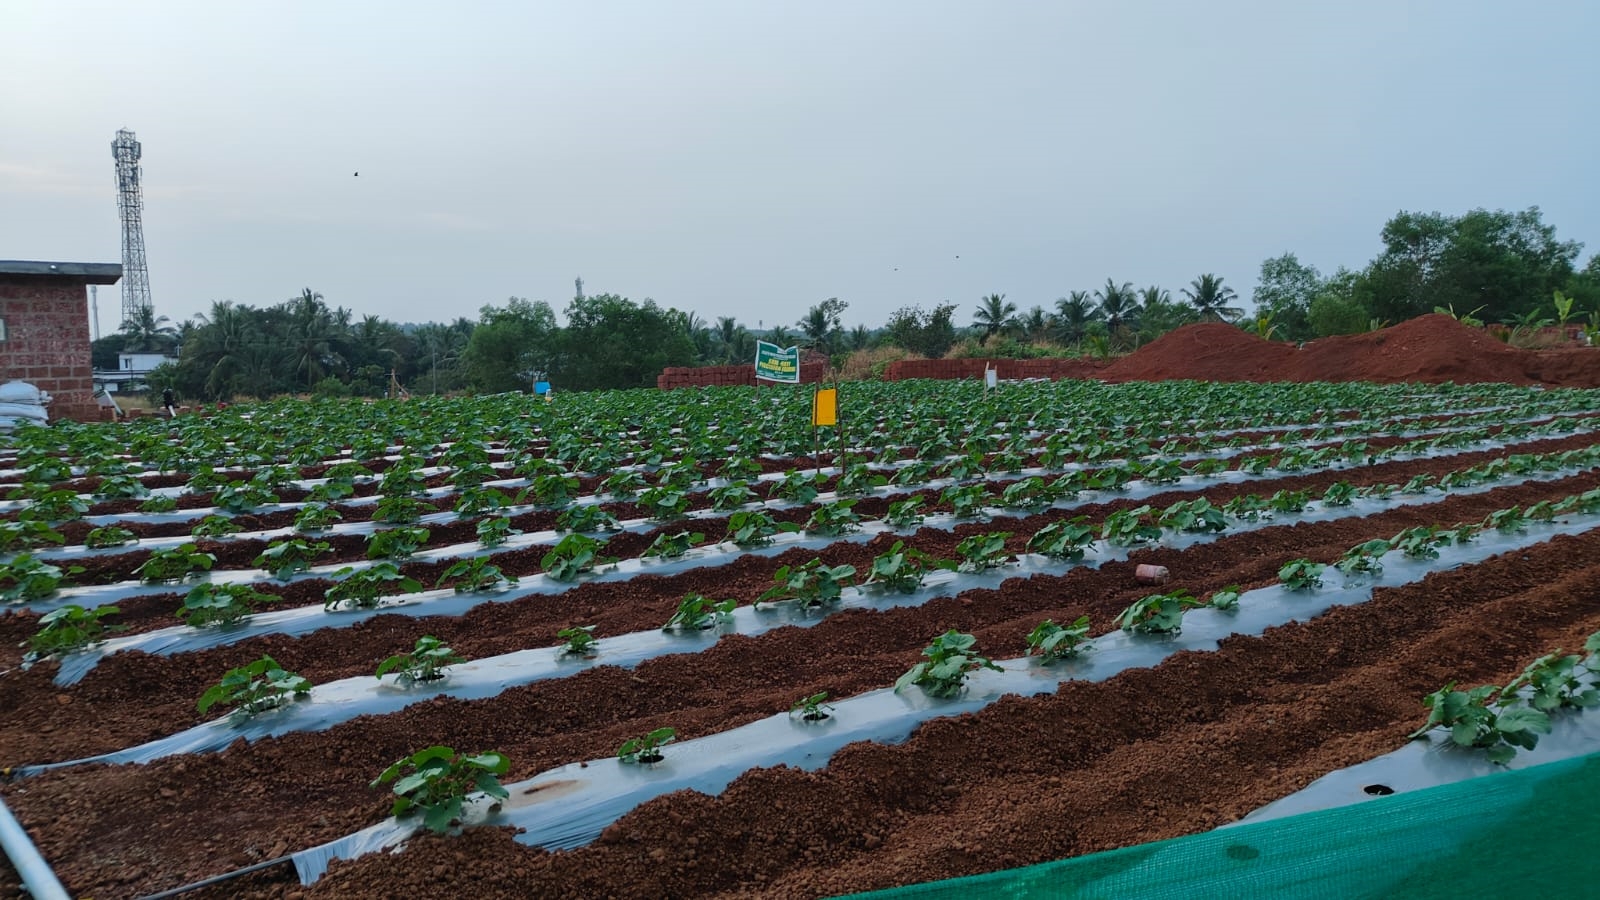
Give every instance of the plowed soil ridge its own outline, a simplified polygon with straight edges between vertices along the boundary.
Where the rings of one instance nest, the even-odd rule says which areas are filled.
[[[996,591],[974,591],[912,609],[844,613],[808,629],[781,629],[758,638],[726,638],[703,654],[655,660],[632,672],[607,667],[470,703],[440,701],[313,735],[298,735],[140,767],[93,767],[31,779],[6,792],[19,815],[75,890],[109,897],[162,888],[336,837],[381,818],[388,804],[364,786],[372,773],[413,748],[437,741],[510,753],[519,779],[556,764],[608,754],[625,738],[667,723],[688,737],[749,722],[818,689],[844,695],[887,684],[913,661],[928,637],[951,627],[970,632],[994,656],[1021,655],[1025,633],[1044,616],[1061,620],[1087,611],[1099,626],[1147,590],[1131,583],[1132,564],[1163,563],[1184,574],[1181,583],[1199,595],[1227,584],[1265,584],[1286,557],[1331,558],[1359,540],[1418,524],[1479,518],[1494,509],[1563,495],[1594,486],[1594,476],[1508,488],[1354,520],[1268,528],[1185,551],[1151,550],[1098,570],[1007,581]],[[1007,820],[987,794],[977,808],[1010,824],[944,833],[941,869],[907,862],[905,847],[917,848],[939,815],[964,809],[966,769],[979,781],[1044,767],[1064,779],[1094,753],[1032,757],[1036,738],[1069,736],[1084,727],[1059,711],[1032,717],[1011,740],[968,739],[964,717],[919,731],[938,734],[936,758],[857,771],[853,760],[896,748],[849,748],[835,762],[860,778],[770,770],[745,776],[719,800],[680,794],[648,805],[613,827],[593,849],[552,856],[512,845],[492,850],[492,832],[438,848],[477,879],[480,896],[683,896],[718,892],[810,896],[1051,858],[1058,845],[1024,850],[1024,824]],[[324,896],[394,896],[396,892],[435,893],[439,860],[425,841],[412,851],[384,860],[381,880],[361,861],[317,891]],[[1091,721],[1125,730],[1105,744],[1128,748],[1197,717],[1159,705],[1146,711],[1133,697],[1164,694],[1159,676],[1133,676],[1138,692],[1095,700]],[[211,896],[282,896],[297,889],[280,870]],[[880,873],[848,886],[815,880],[833,858]],[[1390,716],[1415,726],[1417,699],[1443,679],[1420,690],[1392,690]],[[1583,567],[1584,548],[1559,541],[1528,552],[1562,565]],[[1222,678],[1215,690],[1223,705],[1247,703],[1233,679]],[[732,833],[753,835],[750,853],[715,849]],[[1298,685],[1307,677],[1304,663],[1286,677],[1260,676],[1262,683]],[[1304,764],[1305,781],[1325,770],[1321,756],[1309,763],[1287,758],[1285,769]],[[1162,814],[1160,823],[1197,821],[1189,810]],[[813,776],[829,779],[822,796],[806,785]],[[756,810],[747,791],[768,782]],[[586,872],[591,859],[616,878]],[[1496,644],[1479,639],[1468,642],[1473,653]],[[1202,709],[1210,693],[1191,698]]]

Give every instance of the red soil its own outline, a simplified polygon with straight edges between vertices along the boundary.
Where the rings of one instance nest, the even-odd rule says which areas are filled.
[[[1453,383],[1498,382],[1584,388],[1600,387],[1600,351],[1587,348],[1524,350],[1506,345],[1479,329],[1469,327],[1445,315],[1431,314],[1371,333],[1324,338],[1299,346],[1265,340],[1222,323],[1195,324],[1175,330],[1104,369],[1103,379],[1110,382],[1176,380],[1283,382],[1339,381]]]

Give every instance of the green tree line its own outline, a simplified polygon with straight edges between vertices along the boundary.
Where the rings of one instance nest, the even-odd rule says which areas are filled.
[[[812,347],[839,362],[851,351],[890,347],[929,357],[948,355],[1022,356],[1114,353],[1131,349],[1183,325],[1204,321],[1232,323],[1271,338],[1297,340],[1368,330],[1438,310],[1468,321],[1527,326],[1575,318],[1600,330],[1600,255],[1576,269],[1581,243],[1559,240],[1536,207],[1520,212],[1473,210],[1461,216],[1401,212],[1384,224],[1381,253],[1361,270],[1341,268],[1327,277],[1289,252],[1263,261],[1249,314],[1234,289],[1213,273],[1202,273],[1177,292],[1115,279],[1023,310],[999,292],[981,297],[969,322],[957,322],[957,303],[897,308],[880,327],[842,324],[849,303],[833,297],[811,306],[793,325],[754,330],[727,316],[708,323],[694,313],[611,294],[584,295],[581,280],[560,324],[550,303],[514,297],[449,323],[399,323],[333,306],[312,289],[263,309],[225,300],[176,327],[147,309],[93,346],[96,369],[116,369],[118,352],[159,352],[177,357],[150,377],[154,390],[170,387],[187,399],[216,400],[296,393],[384,397],[397,386],[408,393],[528,391],[541,378],[565,390],[648,387],[664,367],[746,363],[753,359],[757,339]]]

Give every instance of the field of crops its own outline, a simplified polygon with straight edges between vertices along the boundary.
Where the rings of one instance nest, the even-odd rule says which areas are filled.
[[[199,417],[19,431],[0,452],[0,590],[12,607],[0,620],[0,794],[73,895],[134,898],[259,865],[194,897],[540,896],[827,896],[1029,864],[1217,828],[1336,770],[1394,750],[1429,719],[1422,698],[1449,683],[1503,685],[1556,647],[1577,650],[1600,628],[1599,392],[1482,385],[1018,382],[986,394],[970,381],[846,385],[843,436],[827,428],[816,460],[806,392],[742,388],[375,403],[270,403]],[[1509,757],[1538,735],[1537,716],[1507,694],[1474,753]],[[507,796],[430,794],[444,774]],[[494,826],[435,836],[457,817]],[[1568,700],[1592,680],[1577,660]],[[1143,567],[1166,567],[1164,583],[1135,577]],[[356,853],[403,842],[402,853]]]

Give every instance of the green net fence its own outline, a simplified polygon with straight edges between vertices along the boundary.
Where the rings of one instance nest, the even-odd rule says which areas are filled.
[[[1600,753],[1418,791],[1377,798],[1355,805],[988,874],[854,895],[899,900],[1024,900],[1028,898],[1172,898],[1220,897],[1357,898],[1600,897]]]

